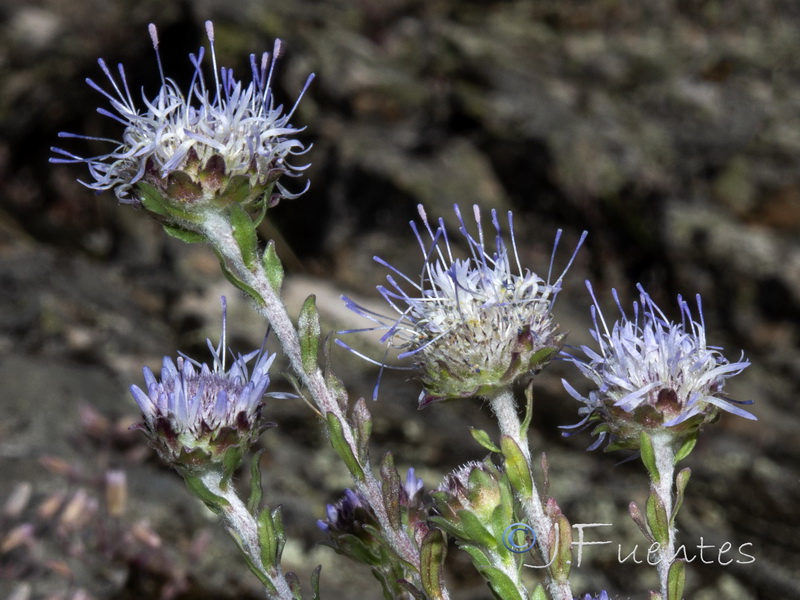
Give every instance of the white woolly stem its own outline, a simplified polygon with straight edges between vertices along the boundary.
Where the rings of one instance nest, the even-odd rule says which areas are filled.
[[[538,492],[532,467],[530,449],[527,437],[523,438],[522,425],[518,417],[516,401],[512,389],[508,387],[502,389],[489,397],[489,403],[498,421],[501,435],[509,436],[521,450],[528,466],[532,487],[532,493],[530,497],[519,497],[525,518],[536,534],[537,544],[544,565],[551,564],[554,550],[550,544],[550,534],[557,529],[558,525],[544,510],[544,504]],[[554,578],[550,569],[546,569],[545,586],[552,600],[574,600],[569,582]]]
[[[261,558],[261,547],[259,542],[258,527],[256,520],[236,493],[233,486],[229,485],[224,490],[220,486],[222,475],[221,471],[209,470],[200,476],[200,479],[209,492],[226,500],[229,504],[222,508],[221,516],[225,527],[237,542],[241,550],[248,557],[250,564],[257,568],[260,572],[272,585],[275,589],[275,593],[266,588],[266,597],[272,600],[292,600],[294,596],[280,566],[265,567]]]
[[[663,600],[667,600],[669,570],[675,557],[675,545],[677,529],[671,524],[673,507],[673,487],[675,454],[673,446],[674,438],[667,432],[656,432],[651,435],[651,439],[655,457],[655,462],[660,480],[651,482],[665,509],[668,521],[668,539],[667,544],[659,546],[657,567]]]
[[[386,540],[403,560],[419,568],[421,561],[418,549],[405,530],[391,525],[383,500],[381,485],[374,475],[370,464],[361,463],[354,431],[335,395],[328,387],[320,370],[309,373],[303,369],[299,336],[283,303],[272,287],[260,261],[252,271],[244,266],[239,248],[233,236],[229,223],[221,218],[216,220],[209,219],[203,226],[207,237],[226,260],[229,269],[258,293],[263,302],[256,302],[256,309],[269,324],[280,342],[284,353],[288,358],[294,371],[308,390],[323,415],[330,413],[336,416],[342,425],[345,440],[351,449],[364,473],[364,479],[354,478],[357,490],[366,498],[377,518]]]

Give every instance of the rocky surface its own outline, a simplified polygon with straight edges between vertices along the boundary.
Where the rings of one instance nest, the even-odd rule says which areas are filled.
[[[308,131],[311,189],[302,199],[278,206],[263,234],[276,240],[289,270],[285,296],[296,313],[305,294],[316,293],[329,330],[355,326],[336,300],[342,292],[372,302],[385,272],[370,259],[377,253],[407,273],[420,267],[407,223],[421,201],[430,214],[449,218],[453,202],[514,210],[523,262],[545,271],[556,227],[566,230],[558,258],[562,265],[583,229],[590,237],[572,269],[556,311],[573,344],[588,342],[588,297],[581,281],[590,277],[609,308],[611,286],[628,301],[639,281],[671,312],[676,294],[702,294],[707,326],[731,359],[742,349],[754,365],[729,386],[732,397],[755,400],[756,423],[725,416],[705,433],[688,463],[694,471],[679,523],[686,545],[731,543],[734,549],[750,541],[755,563],[690,563],[688,599],[800,598],[800,412],[797,408],[800,365],[800,9],[791,1],[548,2],[544,1],[447,2],[442,0],[217,2],[72,2],[7,0],[0,8],[0,503],[0,544],[23,540],[0,550],[0,597],[45,598],[85,591],[92,598],[257,598],[258,588],[211,517],[125,428],[137,417],[125,387],[140,382],[140,368],[178,350],[203,357],[205,337],[217,337],[219,294],[229,295],[236,348],[259,346],[263,327],[219,274],[209,250],[169,240],[146,216],[117,205],[111,194],[93,195],[73,180],[88,176],[80,168],[46,164],[59,130],[115,137],[114,124],[93,111],[104,100],[82,82],[85,77],[102,80],[95,58],[125,63],[130,81],[152,92],[159,79],[145,25],[158,23],[166,72],[188,78],[188,53],[204,43],[202,21],[215,19],[220,61],[245,74],[247,54],[269,48],[275,35],[287,41],[278,90],[290,104],[309,70],[318,74],[297,115]],[[617,464],[621,457],[584,452],[586,436],[560,439],[556,427],[576,421],[576,406],[561,389],[560,376],[575,376],[565,364],[555,364],[537,380],[534,445],[548,452],[556,497],[574,522],[614,522],[613,549],[593,551],[575,574],[575,592],[605,587],[621,598],[643,598],[653,576],[645,565],[617,564],[616,545],[628,552],[642,540],[624,512],[631,498],[641,503],[647,493],[639,464]],[[348,483],[310,412],[299,403],[274,402],[268,413],[281,426],[263,437],[270,502],[283,504],[291,537],[285,562],[304,579],[322,561],[324,596],[330,598],[378,598],[370,573],[332,554],[313,523]],[[415,466],[430,487],[447,471],[482,452],[465,433],[469,424],[492,429],[489,411],[476,400],[415,410],[416,386],[390,372],[375,407],[375,457],[391,448],[400,467]],[[343,352],[334,352],[334,362],[354,397],[371,394],[377,370]],[[456,598],[488,598],[488,593],[455,549],[448,558]],[[104,472],[122,469],[128,474],[128,504],[118,516],[104,499]],[[64,515],[71,500],[78,516]]]

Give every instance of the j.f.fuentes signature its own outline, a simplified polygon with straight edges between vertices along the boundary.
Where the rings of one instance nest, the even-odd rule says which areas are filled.
[[[723,566],[736,562],[738,564],[749,564],[755,562],[755,557],[744,550],[754,544],[748,542],[740,544],[736,550],[742,559],[724,556],[733,550],[733,544],[727,541],[720,545],[715,553],[710,550],[718,547],[714,545],[704,543],[704,538],[700,536],[699,543],[695,547],[698,552],[689,557],[687,545],[680,545],[671,559],[692,562],[698,557],[703,564],[717,563]],[[513,523],[504,530],[501,543],[510,551],[516,553],[526,553],[535,547],[537,539],[536,533],[530,525],[523,523]],[[617,544],[617,560],[621,564],[630,560],[637,565],[645,562],[650,565],[657,565],[663,558],[660,553],[661,545],[655,541],[647,549],[641,560],[638,556],[639,547],[637,543],[631,552],[623,556],[622,544]],[[571,541],[571,547],[577,547],[576,567],[581,567],[584,546],[613,544],[612,540],[592,541],[585,541],[584,532],[585,528],[612,527],[611,523],[589,523],[587,524],[575,524],[571,527],[577,530],[577,541]],[[555,550],[548,563],[544,565],[535,565],[525,564],[526,568],[548,568],[555,559]],[[556,542],[553,546],[554,550],[558,547],[559,530],[555,528]],[[524,540],[517,541],[519,533],[524,534]],[[707,551],[716,558],[710,560]]]

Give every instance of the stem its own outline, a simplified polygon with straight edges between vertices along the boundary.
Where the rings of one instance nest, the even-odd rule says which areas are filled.
[[[270,284],[260,260],[252,271],[245,267],[237,243],[232,234],[230,224],[221,217],[217,219],[209,218],[203,225],[203,232],[226,261],[228,268],[259,294],[264,303],[256,302],[256,310],[270,324],[294,370],[308,390],[323,415],[333,413],[342,424],[344,436],[354,455],[359,456],[353,430],[334,393],[329,389],[319,368],[312,372],[305,372],[302,362],[299,336],[285,306]],[[402,559],[419,569],[421,562],[419,550],[406,531],[391,525],[383,500],[380,482],[376,479],[370,465],[359,462],[364,474],[364,479],[354,478],[357,489],[367,500],[375,513],[387,542]],[[415,585],[421,586],[420,582],[416,580]]]
[[[500,390],[488,398],[492,409],[498,421],[501,435],[509,436],[520,448],[526,460],[532,484],[532,493],[530,497],[520,497],[524,515],[535,532],[537,539],[537,546],[544,564],[551,564],[553,553],[549,540],[550,533],[556,529],[558,525],[544,510],[544,506],[536,486],[530,455],[530,449],[527,436],[523,437],[522,426],[517,413],[516,401],[512,389],[508,387]],[[553,576],[552,570],[548,567],[546,571],[545,585],[552,600],[573,600],[571,589],[568,581],[558,579]]]
[[[657,566],[663,600],[668,600],[668,574],[675,557],[675,543],[677,530],[672,523],[673,498],[674,464],[675,454],[673,446],[673,438],[670,434],[663,432],[656,432],[651,435],[651,439],[655,456],[656,466],[660,480],[651,482],[666,511],[668,522],[668,539],[666,545],[660,545],[658,550],[659,560]]]
[[[230,485],[223,490],[219,485],[222,478],[222,472],[210,469],[199,477],[210,493],[223,497],[230,504],[222,509],[221,515],[225,527],[238,543],[241,550],[247,557],[252,565],[271,583],[275,590],[274,595],[268,588],[266,592],[267,598],[279,600],[292,600],[294,596],[280,566],[265,568],[261,556],[261,549],[258,533],[258,526],[255,519]]]

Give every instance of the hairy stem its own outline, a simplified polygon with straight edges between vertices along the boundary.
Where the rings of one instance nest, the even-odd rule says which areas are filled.
[[[223,497],[229,504],[222,508],[221,516],[225,527],[237,542],[242,552],[246,555],[251,568],[258,569],[260,578],[268,580],[275,590],[266,589],[266,597],[272,600],[292,600],[294,596],[280,566],[265,567],[261,558],[261,549],[258,533],[258,525],[255,518],[250,512],[230,485],[223,489],[219,486],[223,476],[221,471],[210,470],[200,476],[201,481],[212,494]]]
[[[672,524],[674,465],[675,454],[673,446],[673,437],[666,433],[656,432],[651,437],[659,479],[651,482],[666,511],[667,518],[670,523],[668,527],[668,539],[666,544],[659,545],[658,554],[659,560],[657,566],[663,600],[668,600],[668,574],[675,557],[676,528]]]
[[[350,446],[355,457],[359,457],[355,434],[345,413],[318,368],[311,372],[306,372],[302,365],[300,340],[296,329],[281,299],[272,287],[260,262],[251,270],[244,266],[239,248],[232,234],[229,223],[221,220],[204,224],[204,233],[225,260],[229,269],[258,294],[263,302],[256,301],[256,310],[267,321],[278,338],[285,354],[288,358],[294,371],[305,385],[322,414],[332,413],[341,422],[346,443]],[[386,540],[403,560],[419,568],[421,559],[417,548],[405,530],[391,525],[383,500],[380,482],[375,477],[370,464],[360,464],[364,474],[363,479],[354,477],[357,488],[365,497],[374,511]]]
[[[544,505],[536,486],[531,460],[530,449],[526,433],[522,431],[522,426],[517,413],[517,405],[511,388],[505,388],[489,397],[490,405],[498,421],[501,435],[509,436],[520,448],[526,460],[532,485],[532,493],[530,497],[520,497],[523,512],[526,519],[537,535],[537,545],[544,565],[551,564],[554,550],[550,544],[550,533],[557,529],[557,523],[547,515],[544,509]],[[555,578],[549,567],[546,571],[545,586],[552,600],[573,600],[571,589],[568,581]]]

